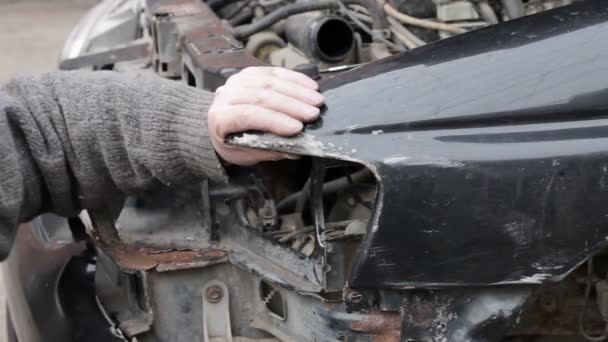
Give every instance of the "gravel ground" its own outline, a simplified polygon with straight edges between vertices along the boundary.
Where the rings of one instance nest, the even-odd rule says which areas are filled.
[[[0,44],[1,48],[0,57],[0,82],[4,82],[14,75],[22,73],[32,73],[55,70],[60,50],[69,32],[86,10],[92,6],[95,0],[57,0],[41,2],[28,0],[15,2],[0,0]],[[0,341],[6,341],[5,330],[5,294],[1,271],[0,273]]]

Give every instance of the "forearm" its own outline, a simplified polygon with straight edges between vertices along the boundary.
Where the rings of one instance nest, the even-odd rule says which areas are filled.
[[[222,178],[222,170],[208,137],[206,114],[214,95],[174,82],[163,80],[153,75],[123,75],[107,72],[59,72],[40,76],[16,78],[0,89],[0,171],[0,214],[1,234],[11,230],[20,222],[47,211],[65,215],[73,215],[83,208],[93,208],[117,196],[152,188],[161,184],[187,183],[207,177]]]

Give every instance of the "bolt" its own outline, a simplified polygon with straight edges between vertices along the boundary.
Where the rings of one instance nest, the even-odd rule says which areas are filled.
[[[347,296],[350,301],[354,303],[358,303],[362,301],[363,299],[363,295],[360,293],[355,291],[351,291]]]
[[[346,201],[347,201],[347,203],[350,207],[354,207],[357,203],[355,198],[351,196],[349,196]]]
[[[217,303],[221,300],[223,296],[223,292],[222,288],[216,285],[213,285],[206,289],[206,296],[207,300],[211,303]]]

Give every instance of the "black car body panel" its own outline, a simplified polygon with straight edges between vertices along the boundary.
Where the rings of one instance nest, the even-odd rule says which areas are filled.
[[[349,283],[354,287],[403,289],[413,287],[432,287],[518,283],[539,283],[546,279],[559,279],[605,244],[608,236],[608,146],[608,2],[587,1],[447,39],[337,76],[322,83],[327,107],[321,120],[308,127],[303,135],[294,139],[282,139],[271,135],[253,136],[246,134],[232,139],[236,144],[359,162],[373,170],[380,184],[375,215]]]

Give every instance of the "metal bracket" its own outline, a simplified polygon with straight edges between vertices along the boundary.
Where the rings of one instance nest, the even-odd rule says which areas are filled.
[[[218,341],[233,342],[230,319],[229,302],[229,294],[228,287],[223,283],[217,280],[212,280],[206,284],[202,291],[202,308],[203,330],[203,342],[213,342]]]

